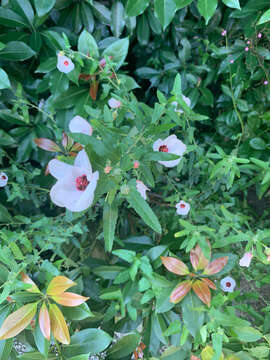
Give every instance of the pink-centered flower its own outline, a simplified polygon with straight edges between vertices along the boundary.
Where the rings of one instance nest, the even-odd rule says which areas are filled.
[[[248,253],[245,253],[241,259],[240,258],[239,265],[242,267],[249,267],[253,256],[254,255],[250,252],[246,252]]]
[[[224,30],[221,32],[221,36],[224,36],[222,37],[226,36],[227,32],[228,31]]]
[[[4,187],[7,185],[8,179],[8,175],[7,177],[6,173],[2,172],[0,172],[0,187]]]
[[[153,145],[153,150],[156,151],[169,153],[177,155],[179,155],[179,159],[168,161],[157,161],[161,164],[167,167],[173,167],[178,165],[180,161],[182,156],[186,150],[186,145],[174,135],[170,135],[170,136],[163,140],[161,139],[156,140]]]
[[[150,191],[150,190],[142,181],[138,180],[136,180],[136,188],[137,190],[144,199],[146,200],[147,196],[146,195],[146,191]]]
[[[234,279],[228,276],[224,278],[220,281],[220,284],[223,291],[228,292],[233,292],[236,285],[236,283]]]
[[[73,117],[69,124],[69,130],[73,133],[80,133],[85,134],[91,136],[93,132],[92,126],[89,123],[89,122],[80,116],[76,115],[78,116]]]
[[[70,165],[56,159],[51,160],[48,165],[50,174],[55,177],[57,181],[50,191],[50,196],[53,203],[60,207],[64,207],[73,212],[79,212],[87,209],[92,204],[94,197],[94,193],[99,176],[99,171],[92,173],[92,169],[91,164],[85,150],[81,150],[76,157],[74,165]]]
[[[178,215],[184,215],[184,216],[188,214],[190,210],[190,204],[182,200],[175,206],[177,210],[178,211],[176,211]]]
[[[59,52],[57,56],[57,68],[60,72],[67,73],[71,72],[74,68],[74,64],[71,59],[67,57],[61,52]]]
[[[140,165],[140,162],[137,160],[136,159],[133,163],[133,167],[134,169],[138,169]]]
[[[262,33],[258,33],[257,37],[260,38],[262,38]]]
[[[110,98],[108,102],[108,105],[113,109],[115,109],[121,107],[122,104],[121,101],[118,100],[114,98]]]
[[[178,108],[178,103],[175,101],[174,100],[171,104],[175,107],[175,112],[181,113],[185,112],[182,109]],[[182,99],[184,100],[188,107],[190,107],[191,104],[191,100],[187,97],[186,96],[182,95]]]

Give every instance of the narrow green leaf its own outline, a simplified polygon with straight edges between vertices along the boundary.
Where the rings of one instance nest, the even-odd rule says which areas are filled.
[[[115,233],[116,224],[118,215],[118,207],[115,200],[111,205],[106,202],[104,203],[103,212],[103,227],[105,246],[105,250],[110,252],[112,251]]]
[[[159,233],[161,233],[161,226],[155,214],[152,210],[148,204],[142,197],[136,189],[132,187],[126,197],[129,203],[137,213],[143,220],[143,221],[155,231]]]
[[[114,35],[115,36],[119,38],[122,32],[125,25],[125,21],[124,19],[125,13],[123,4],[119,1],[114,1],[111,10],[111,19],[112,19],[111,23],[111,27]]]

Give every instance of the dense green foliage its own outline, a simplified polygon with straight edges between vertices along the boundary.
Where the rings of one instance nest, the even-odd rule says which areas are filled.
[[[53,278],[62,275],[77,282],[72,291],[90,299],[75,308],[61,307],[71,335],[71,343],[63,345],[52,336],[50,345],[37,326],[28,325],[16,338],[27,346],[26,353],[20,356],[13,345],[13,337],[0,340],[0,359],[56,359],[87,360],[89,356],[106,352],[106,359],[127,360],[143,351],[145,359],[190,360],[247,360],[268,358],[270,341],[270,278],[268,272],[270,264],[269,196],[270,180],[270,72],[270,6],[267,0],[123,0],[107,1],[79,0],[2,0],[0,8],[0,173],[8,176],[8,183],[0,186],[0,326],[11,313],[33,301],[33,296],[19,275],[23,272],[29,275],[43,292]],[[90,160],[93,171],[100,172],[91,207],[83,211],[71,211],[55,205],[50,199],[50,191],[57,181],[49,174],[48,164],[54,157],[72,166],[77,153],[83,148]],[[170,301],[170,295],[179,283],[179,269],[173,275],[162,264],[162,257],[180,258],[191,270],[190,253],[197,244],[205,257],[210,260],[227,257],[226,263],[215,272],[201,273],[206,266],[194,270],[198,279],[210,274],[216,290],[211,290],[212,298],[206,296],[207,290],[191,291],[176,304]],[[152,145],[159,139],[165,139],[174,134],[186,147],[177,166],[167,167],[159,163],[179,160],[179,156],[160,145],[157,152]],[[91,124],[93,135],[71,132],[69,125],[74,116],[81,116]],[[220,280],[231,275],[237,283],[233,292],[224,292]],[[74,70],[67,72],[59,69],[59,61],[66,58],[74,64]],[[180,201],[190,204],[190,211],[184,217],[175,211]],[[249,268],[240,267],[239,261],[245,253],[253,253]],[[137,179],[148,187],[146,199],[139,193]],[[126,335],[112,345],[116,331]],[[203,302],[195,295],[201,292],[208,298]],[[83,187],[86,174],[76,178]],[[111,98],[120,103],[111,105]]]

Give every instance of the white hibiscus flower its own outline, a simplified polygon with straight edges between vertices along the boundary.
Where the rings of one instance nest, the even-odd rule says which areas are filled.
[[[67,57],[61,52],[59,52],[57,56],[57,68],[60,72],[67,73],[71,72],[74,68],[74,64],[71,59]]]
[[[224,278],[220,281],[220,284],[223,291],[228,292],[233,292],[236,285],[236,283],[234,279],[228,276]]]
[[[178,155],[180,156],[179,159],[168,161],[157,161],[161,164],[167,167],[173,167],[178,165],[180,161],[182,156],[186,150],[186,145],[174,135],[172,135],[163,140],[161,138],[154,142],[153,147],[153,151],[165,152]]]
[[[177,211],[176,211],[178,215],[187,215],[189,213],[190,209],[190,204],[185,202],[186,201],[181,200],[177,205],[176,203],[176,207]]]
[[[7,185],[8,179],[8,175],[7,177],[6,173],[2,172],[0,172],[0,187],[4,187]]]
[[[241,259],[240,258],[239,265],[242,267],[249,267],[253,256],[254,255],[250,252],[246,252],[248,253],[245,253]]]
[[[75,160],[74,165],[70,165],[56,159],[51,160],[48,165],[49,173],[57,179],[56,183],[52,188],[50,192],[50,196],[53,203],[60,207],[64,207],[73,212],[79,212],[85,210],[92,204],[94,197],[94,193],[99,176],[99,171],[92,173],[92,169],[91,164],[85,150],[81,150],[78,154]]]
[[[173,105],[175,108],[175,112],[181,113],[185,112],[182,109],[178,108],[178,104],[177,101],[174,101],[170,104]],[[187,97],[183,95],[182,94],[182,99],[184,100],[188,107],[190,107],[191,103],[191,100]]]

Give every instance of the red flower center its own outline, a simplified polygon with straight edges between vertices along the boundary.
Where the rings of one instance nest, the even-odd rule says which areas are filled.
[[[76,178],[76,186],[77,190],[82,191],[84,191],[88,185],[89,183],[88,179],[87,181],[87,176],[85,175],[83,175]]]
[[[180,204],[180,208],[185,208],[185,204],[181,203],[183,204]]]
[[[65,67],[66,66],[70,65],[69,64],[69,63],[66,59],[64,62]]]
[[[159,152],[168,152],[168,148],[167,145],[161,145],[159,148]]]
[[[1,178],[2,180],[6,180],[6,176],[4,175],[2,175]]]
[[[231,283],[230,282],[226,282],[226,287],[231,287]]]

